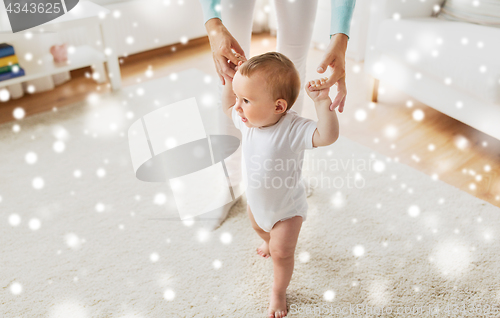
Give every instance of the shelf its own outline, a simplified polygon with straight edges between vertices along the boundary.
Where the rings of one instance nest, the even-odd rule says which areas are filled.
[[[87,45],[75,47],[75,51],[72,55],[68,53],[68,61],[61,63],[55,63],[51,54],[45,54],[40,60],[43,62],[39,65],[36,58],[29,62],[24,62],[20,61],[19,64],[25,71],[25,75],[18,77],[2,81],[0,81],[0,87],[11,85],[24,82],[42,77],[56,74],[93,65],[94,64],[103,63],[106,59],[104,54],[93,48]]]

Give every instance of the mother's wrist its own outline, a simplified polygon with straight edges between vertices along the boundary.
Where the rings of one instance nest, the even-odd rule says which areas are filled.
[[[213,31],[217,32],[221,27],[225,27],[224,26],[222,22],[219,18],[211,18],[213,19],[209,19],[205,24],[205,27],[209,35]]]

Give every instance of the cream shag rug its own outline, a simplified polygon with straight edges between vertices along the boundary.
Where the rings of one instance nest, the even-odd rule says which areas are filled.
[[[141,182],[134,177],[128,148],[127,129],[133,121],[158,107],[195,96],[205,117],[207,130],[212,132],[209,118],[217,97],[216,79],[193,69],[167,77],[135,85],[105,96],[89,95],[88,101],[17,121],[21,131],[13,132],[13,122],[0,126],[0,192],[1,200],[0,317],[89,318],[94,317],[144,318],[151,317],[265,317],[272,278],[272,259],[262,259],[255,251],[262,241],[252,229],[245,210],[245,196],[236,204],[221,227],[213,232],[205,231],[201,223],[180,222],[169,187],[164,184]],[[494,206],[377,153],[342,136],[332,146],[308,151],[304,174],[312,183],[324,181],[308,199],[309,207],[308,219],[304,222],[297,246],[295,270],[287,294],[290,317],[326,316],[331,317],[360,316],[371,309],[376,317],[403,317],[408,315],[396,314],[398,307],[424,307],[424,317],[432,305],[434,316],[447,316],[445,309],[478,310],[478,306],[499,308],[499,290],[500,210]],[[327,180],[336,181],[328,187]]]

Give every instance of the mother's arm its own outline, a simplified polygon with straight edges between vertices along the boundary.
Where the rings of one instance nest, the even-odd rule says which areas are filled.
[[[224,77],[233,78],[235,73],[234,69],[239,60],[234,54],[231,49],[240,54],[244,57],[245,55],[242,49],[238,43],[222,23],[220,12],[217,7],[220,6],[220,0],[199,0],[202,6],[204,17],[205,27],[207,31],[213,56],[215,67],[223,86],[225,83]]]
[[[330,42],[323,58],[317,69],[318,73],[324,73],[329,65],[332,69],[333,73],[324,84],[313,87],[312,90],[320,90],[326,87],[330,87],[337,83],[337,95],[329,109],[333,110],[339,105],[339,112],[343,112],[347,92],[345,82],[339,80],[345,77],[345,56],[349,35],[350,25],[355,4],[355,0],[331,0],[331,11]]]

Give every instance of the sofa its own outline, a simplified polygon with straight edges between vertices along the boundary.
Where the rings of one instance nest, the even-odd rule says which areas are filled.
[[[371,0],[367,46],[365,56],[365,71],[374,78],[372,101],[378,101],[377,93],[379,81],[386,82],[425,104],[478,130],[494,137],[500,140],[500,28],[470,23],[445,20],[437,17],[437,13],[443,4],[443,0]]]

